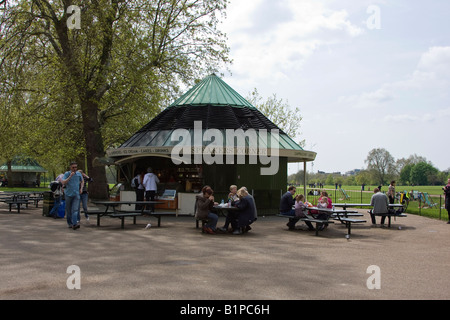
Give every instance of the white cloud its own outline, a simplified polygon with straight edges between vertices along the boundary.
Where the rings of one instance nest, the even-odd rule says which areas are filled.
[[[253,83],[257,83],[256,79],[273,83],[288,78],[290,73],[299,71],[310,56],[321,46],[335,43],[362,34],[362,29],[350,23],[346,10],[333,11],[325,8],[323,4],[313,0],[305,0],[299,1],[293,0],[277,1],[267,0],[256,0],[235,2],[231,3],[227,14],[229,21],[225,21],[225,30],[229,36],[232,56],[234,63],[232,68],[233,73],[242,77],[249,77]],[[262,10],[260,6],[266,6],[270,8]]]
[[[366,108],[371,108],[375,107],[380,104],[394,99],[394,95],[389,88],[384,87],[375,91],[369,92],[365,92],[359,95],[346,96],[342,96],[338,98],[338,102],[348,107],[359,108],[359,109]]]
[[[403,80],[382,84],[380,88],[369,92],[364,92],[358,95],[346,96],[339,97],[338,102],[356,108],[371,108],[377,105],[391,101],[397,98],[404,93],[417,94],[424,91],[424,95],[431,96],[438,94],[442,94],[442,89],[446,89],[450,86],[450,47],[432,47],[422,55],[415,70]],[[448,90],[444,90],[444,95],[448,94]],[[413,119],[406,116],[403,120],[408,119]]]
[[[450,47],[431,47],[426,53],[422,55],[418,65],[418,69],[427,72],[431,72],[448,77],[450,76]]]
[[[428,113],[423,115],[409,114],[388,115],[384,117],[384,121],[389,123],[393,122],[398,123],[419,122],[430,121],[434,120],[434,116]]]
[[[450,107],[447,108],[438,110],[437,114],[439,118],[441,118],[450,117]]]

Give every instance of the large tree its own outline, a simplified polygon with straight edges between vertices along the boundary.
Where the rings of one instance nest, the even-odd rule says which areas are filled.
[[[372,173],[377,182],[381,185],[386,184],[389,178],[395,175],[396,171],[395,161],[393,157],[386,149],[382,148],[375,148],[370,151],[365,161],[368,167],[367,166],[368,171]]]
[[[68,140],[58,144],[59,149],[74,149],[73,142],[78,146],[79,132],[83,140],[81,153],[86,153],[87,169],[94,182],[90,187],[90,193],[93,198],[107,198],[105,167],[94,167],[93,160],[104,156],[105,149],[126,138],[159,111],[163,101],[170,101],[181,83],[187,84],[209,72],[216,71],[221,64],[229,62],[225,36],[218,29],[218,15],[225,10],[227,0],[82,0],[75,1],[67,0],[21,0],[7,3],[1,12],[0,31],[0,68],[8,64],[27,65],[35,78],[19,90],[27,92],[27,105],[48,128],[50,121],[47,115],[58,115],[54,122],[58,130],[68,130],[61,133]]]
[[[419,162],[412,167],[410,171],[410,182],[416,185],[436,185],[441,183],[438,177],[439,170],[430,163],[424,162]]]

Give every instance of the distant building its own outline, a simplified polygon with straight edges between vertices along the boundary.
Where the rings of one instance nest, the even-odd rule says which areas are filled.
[[[13,181],[14,183],[14,187],[30,187],[39,186],[40,182],[40,175],[47,172],[37,161],[28,156],[14,156],[11,162],[11,169],[12,177],[8,177],[8,164],[4,163],[0,168],[0,172],[2,176],[10,182]]]

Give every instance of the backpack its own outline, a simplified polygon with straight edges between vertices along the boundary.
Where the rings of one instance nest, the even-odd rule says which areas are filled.
[[[57,197],[61,196],[62,194],[62,183],[58,181],[52,181],[50,184],[50,188],[53,193],[54,196]]]

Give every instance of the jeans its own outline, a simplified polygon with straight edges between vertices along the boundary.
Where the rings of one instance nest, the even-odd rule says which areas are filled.
[[[71,196],[65,196],[66,205],[65,210],[68,226],[73,226],[77,225],[80,220],[80,195],[78,194],[79,195]]]
[[[206,225],[206,227],[208,227],[215,231],[216,230],[216,226],[218,221],[218,215],[210,212],[209,214],[208,212],[208,218],[209,222]]]
[[[58,210],[61,203],[62,197],[60,196],[54,198],[54,205],[50,212],[49,211],[49,216],[57,217],[58,215]]]
[[[80,201],[83,207],[84,212],[85,216],[85,218],[88,218],[88,209],[87,205],[88,201],[88,193],[82,193],[80,196]],[[81,208],[79,211],[81,212]]]

